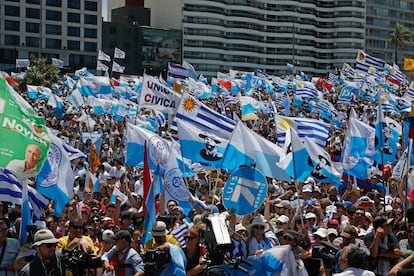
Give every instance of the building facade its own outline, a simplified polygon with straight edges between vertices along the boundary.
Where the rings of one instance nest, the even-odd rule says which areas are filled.
[[[85,66],[89,68],[96,68],[97,54],[102,45],[102,0],[0,0],[0,70],[6,70],[14,68],[16,59],[23,59],[31,56],[42,57],[49,59],[56,58],[63,60],[65,68],[69,70],[75,70]]]

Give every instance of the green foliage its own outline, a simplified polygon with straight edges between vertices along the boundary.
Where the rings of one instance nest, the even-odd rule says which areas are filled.
[[[394,30],[391,34],[391,44],[394,45],[395,49],[395,54],[394,52],[395,58],[395,63],[397,64],[398,53],[398,49],[407,47],[412,41],[414,37],[414,33],[408,28],[401,24],[397,23]]]
[[[20,87],[22,90],[26,90],[26,85],[30,85],[43,86],[51,88],[52,84],[57,83],[59,78],[60,69],[52,64],[48,64],[46,58],[37,58],[32,56],[30,59],[30,67],[26,71],[23,82]]]

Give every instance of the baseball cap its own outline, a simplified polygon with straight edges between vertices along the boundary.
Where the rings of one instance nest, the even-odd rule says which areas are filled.
[[[165,222],[161,221],[156,221],[156,222],[152,224],[151,235],[154,237],[160,237],[164,236],[169,232],[166,230],[166,226]]]
[[[310,219],[315,218],[316,220],[316,215],[315,214],[310,212],[311,213],[306,213],[305,218],[306,219]]]
[[[108,243],[113,243],[113,242],[115,239],[115,235],[113,231],[111,230],[105,230],[102,234],[102,241]]]
[[[292,205],[291,205],[290,201],[286,200],[281,200],[279,203],[275,204],[276,207],[289,209],[290,210],[292,209]]]
[[[285,215],[282,215],[280,216],[275,220],[283,223],[285,223],[289,222],[289,218]]]
[[[55,238],[54,234],[48,229],[41,229],[37,231],[34,236],[34,242],[32,246],[32,247],[39,246],[43,244],[55,244],[59,242],[59,240]]]
[[[322,238],[326,238],[328,236],[328,232],[327,229],[323,228],[318,228],[316,232],[315,232],[312,234],[317,235]]]
[[[311,185],[304,185],[302,189],[302,192],[312,192],[313,190]]]

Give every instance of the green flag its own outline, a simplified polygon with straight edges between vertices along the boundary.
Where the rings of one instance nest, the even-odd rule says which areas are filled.
[[[47,153],[50,145],[50,141],[48,136],[44,118],[38,117],[34,109],[3,79],[0,79],[0,122],[1,126],[0,131],[0,167],[4,167],[14,173],[18,179],[22,181],[37,175],[47,157]]]

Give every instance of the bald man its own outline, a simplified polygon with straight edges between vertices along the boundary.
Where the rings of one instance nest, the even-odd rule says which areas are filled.
[[[41,157],[41,152],[40,147],[35,144],[30,144],[26,147],[25,160],[14,160],[10,161],[6,168],[8,170],[15,174],[19,180],[23,181],[37,174],[37,170],[36,167]]]

